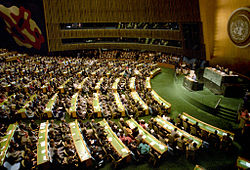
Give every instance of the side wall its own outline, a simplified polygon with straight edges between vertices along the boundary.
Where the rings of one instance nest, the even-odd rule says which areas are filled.
[[[245,48],[241,48],[237,47],[233,44],[229,38],[227,31],[227,23],[232,12],[238,8],[243,7],[250,6],[250,1],[248,0],[201,0],[199,0],[201,20],[203,24],[203,29],[204,41],[206,48],[206,56],[207,60],[209,60],[211,65],[215,66],[217,64],[227,67],[231,68],[233,70],[246,75],[250,76],[250,47]]]

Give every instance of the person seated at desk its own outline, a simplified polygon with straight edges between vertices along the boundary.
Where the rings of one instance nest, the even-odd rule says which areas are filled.
[[[190,160],[195,161],[196,157],[196,151],[198,150],[197,145],[198,144],[194,142],[192,143],[191,143],[187,146],[186,151],[186,159],[192,159]]]
[[[177,147],[181,152],[182,150],[182,152],[186,150],[186,142],[184,140],[184,136],[183,135],[177,138]]]
[[[216,129],[214,133],[210,133],[208,137],[208,141],[209,143],[212,147],[213,148],[217,148],[215,149],[219,148],[220,143],[220,139],[217,133],[218,133]]]
[[[177,128],[174,128],[174,130],[171,130],[171,135],[174,139],[175,138],[179,137],[179,134],[177,132]]]
[[[138,149],[140,153],[140,157],[141,155],[143,159],[148,160],[146,159],[149,155],[150,149],[150,146],[149,145],[144,142],[146,141],[143,141],[139,144]]]
[[[233,142],[231,138],[230,139],[230,135],[228,132],[225,136],[224,134],[221,141],[220,149],[225,151],[229,151],[232,146],[232,142]]]

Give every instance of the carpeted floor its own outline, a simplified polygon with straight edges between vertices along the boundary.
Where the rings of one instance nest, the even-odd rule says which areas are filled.
[[[232,131],[237,132],[237,123],[219,118],[210,113],[209,113],[194,105],[183,96],[186,95],[191,95],[193,99],[202,102],[211,106],[215,105],[218,98],[222,97],[223,98],[221,104],[232,109],[237,109],[237,105],[243,101],[240,99],[229,99],[222,96],[216,96],[209,91],[209,90],[205,88],[204,91],[196,92],[190,92],[182,87],[182,77],[176,77],[173,69],[162,68],[162,72],[155,77],[151,81],[153,89],[162,97],[172,105],[170,117],[175,118],[180,113],[185,112],[203,121],[215,126],[223,129]],[[146,170],[150,169],[169,170],[189,170],[194,169],[195,165],[197,164],[209,170],[224,170],[236,169],[235,165],[238,154],[242,151],[241,145],[236,142],[234,144],[234,148],[230,154],[219,151],[211,150],[207,151],[201,151],[198,156],[196,162],[191,162],[185,159],[185,155],[173,155],[169,154],[165,161],[160,164],[158,168],[154,168],[149,164],[145,160],[145,163],[137,165],[133,164],[133,163],[125,166],[121,169],[126,169]],[[107,164],[103,169],[112,169],[111,164]],[[143,119],[147,120],[151,117],[149,116],[143,117]]]

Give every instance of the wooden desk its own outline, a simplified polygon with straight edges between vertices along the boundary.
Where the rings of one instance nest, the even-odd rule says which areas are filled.
[[[229,133],[232,140],[234,139],[234,133],[224,130],[218,128],[206,123],[199,120],[191,116],[186,113],[183,112],[183,114],[181,116],[182,119],[185,120],[188,118],[188,123],[192,124],[193,125],[197,124],[195,123],[198,122],[199,127],[204,130],[210,133],[214,133],[216,129],[217,131],[219,136],[222,137],[228,133]]]
[[[104,77],[102,77],[98,83],[96,83],[95,89],[98,94],[100,92],[100,88],[103,81],[104,81]]]
[[[129,87],[131,91],[135,91],[135,80],[136,78],[135,77],[131,77],[129,81]]]
[[[85,78],[84,78],[82,82],[75,87],[76,89],[80,91],[81,89],[82,91],[83,85],[87,80],[89,78],[87,77]]]
[[[152,89],[151,86],[151,81],[150,83],[151,79],[150,77],[146,77],[145,85],[146,89],[152,90],[150,89]]]
[[[66,84],[73,78],[71,77],[65,81],[62,85],[57,88],[60,89],[60,92],[63,93],[65,92],[65,88],[64,90]]]
[[[237,159],[237,164],[235,165],[239,168],[237,169],[241,169],[246,170],[250,168],[250,161],[246,159],[239,156]]]
[[[168,111],[170,114],[171,108],[171,104],[166,101],[162,98],[153,90],[151,92],[153,99],[157,101],[160,105],[163,104],[163,105]]]
[[[148,110],[149,110],[147,105],[140,97],[136,91],[132,92],[131,91],[131,95],[133,99],[137,102],[139,102],[139,103],[143,108],[144,112],[145,110],[145,115],[148,115],[149,114]]]
[[[150,72],[150,78],[152,78],[156,75],[161,72],[161,68],[158,68]]]
[[[78,121],[76,120],[73,122],[69,123],[70,128],[71,132],[71,134],[76,150],[81,162],[85,162],[86,160],[86,165],[92,165],[92,157],[87,145],[83,137],[79,128]]]
[[[157,122],[157,124],[160,126],[170,133],[171,133],[171,131],[175,129],[176,128],[177,128],[177,132],[179,136],[184,136],[184,140],[188,143],[193,142],[191,143],[195,142],[197,144],[197,148],[199,148],[202,144],[203,141],[200,139],[180,129],[175,126],[158,115],[156,118],[153,119]]]
[[[24,107],[23,105],[22,109],[21,109],[16,113],[21,114],[22,119],[23,118],[27,118],[26,111],[27,107],[28,108],[30,103],[34,101],[34,99],[38,96],[35,94],[31,96],[29,100],[25,102]]]
[[[48,118],[52,118],[52,110],[53,108],[58,95],[58,93],[56,93],[48,102],[44,111],[45,114],[47,114]]]
[[[76,93],[72,96],[71,103],[71,107],[69,109],[69,115],[74,118],[77,118],[76,112],[77,108],[78,94],[79,96],[78,92]]]
[[[142,67],[144,63],[139,63],[141,64],[136,65],[136,68],[138,68]]]
[[[97,117],[99,118],[102,117],[101,112],[101,108],[99,102],[99,94],[97,93],[93,93],[94,99],[93,98],[93,103],[94,113],[97,113]]]
[[[116,161],[120,161],[124,159],[126,159],[126,161],[130,161],[130,151],[123,143],[115,134],[105,119],[103,119],[103,120],[99,122],[101,126],[103,126],[105,131],[107,134],[107,138],[109,142],[116,151],[121,158],[120,160],[116,160]]]
[[[7,151],[9,147],[10,142],[14,134],[17,127],[17,123],[13,123],[15,124],[10,124],[6,132],[6,135],[1,139],[0,144],[0,166],[2,166],[6,155]]]
[[[118,84],[120,80],[120,78],[116,78],[114,83],[112,85],[112,90],[115,92],[117,92]]]
[[[37,165],[39,165],[49,161],[48,150],[48,130],[49,122],[47,121],[48,122],[44,122],[40,124],[39,134],[38,136],[37,153]]]
[[[168,148],[165,144],[161,142],[148,132],[141,126],[132,118],[132,119],[127,120],[126,122],[132,130],[133,129],[138,126],[139,132],[142,136],[142,139],[155,150],[160,154],[162,155],[166,153],[168,149]]]
[[[207,67],[206,67],[204,71],[203,77],[214,83],[219,86],[222,86],[223,83],[236,83],[238,78],[238,75],[229,75],[225,73],[218,70],[215,69],[217,68]]]
[[[116,105],[118,106],[118,110],[121,114],[122,118],[123,117],[127,116],[125,114],[125,109],[121,101],[118,93],[116,92],[112,93],[114,94]]]

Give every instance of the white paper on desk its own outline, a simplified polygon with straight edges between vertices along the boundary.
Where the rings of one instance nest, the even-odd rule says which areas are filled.
[[[45,130],[40,130],[40,133],[45,133]]]
[[[223,137],[225,135],[226,137],[227,134],[226,133],[222,133]]]
[[[3,150],[4,150],[5,146],[4,146],[0,149]]]
[[[107,125],[106,127],[105,125],[105,129],[108,129]]]
[[[6,135],[10,135],[11,134],[11,130],[10,129]]]
[[[165,149],[165,146],[161,145],[159,145],[160,149],[163,149],[161,150]]]
[[[39,139],[43,138],[43,136],[39,136]]]
[[[43,156],[43,160],[47,160],[46,156]]]
[[[40,126],[40,129],[45,129],[45,126]]]
[[[46,124],[47,123],[41,123],[40,126],[44,126],[45,128]]]
[[[144,135],[141,137],[144,139],[147,137]]]
[[[46,150],[45,149],[40,152],[43,154],[44,154]]]
[[[74,126],[76,124],[73,122],[69,124],[72,124],[70,125]]]
[[[168,127],[166,123],[164,126],[164,128],[167,128]]]
[[[76,133],[72,133],[72,136],[76,135],[74,134]]]
[[[249,168],[250,167],[250,163],[246,162],[246,166]]]
[[[139,130],[139,134],[142,134],[143,132],[140,128]]]
[[[123,152],[129,152],[124,148],[120,150]]]
[[[74,128],[76,128],[76,126],[71,127]]]
[[[155,145],[156,144],[153,140],[150,144],[151,145]]]
[[[112,137],[109,137],[108,140],[109,141],[111,142],[112,141]]]
[[[130,124],[131,129],[134,129],[136,127],[132,124]]]
[[[45,145],[45,141],[43,141],[42,143],[41,141],[41,146],[44,147]]]

